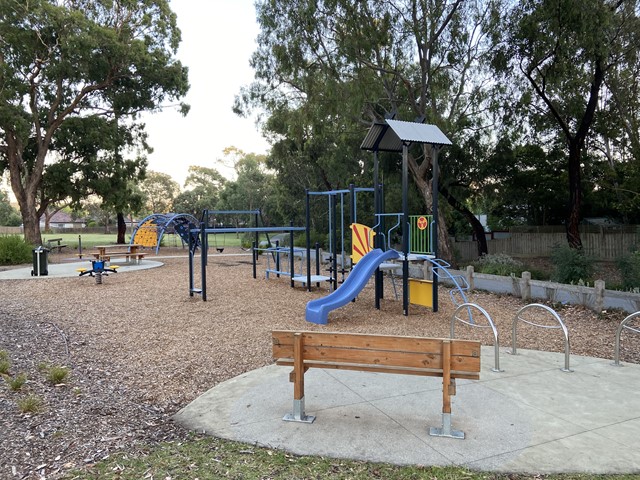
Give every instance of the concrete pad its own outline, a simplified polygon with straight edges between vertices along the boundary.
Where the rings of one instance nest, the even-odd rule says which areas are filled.
[[[228,439],[279,448],[298,454],[327,456],[397,464],[458,465],[486,471],[536,473],[580,472],[589,473],[640,473],[640,424],[639,365],[613,366],[610,360],[576,356],[574,373],[561,372],[565,355],[557,353],[522,351],[522,355],[505,357],[503,374],[492,372],[493,347],[483,347],[483,366],[480,381],[458,381],[457,395],[452,398],[452,427],[466,433],[465,440],[429,436],[429,427],[442,425],[441,379],[374,373],[310,369],[305,376],[306,413],[318,416],[312,425],[281,420],[293,407],[293,386],[288,381],[289,368],[272,365],[247,373],[216,386],[177,413],[173,419],[185,427]]]
[[[78,268],[84,268],[91,269],[91,262],[87,260],[85,261],[79,261],[51,264],[48,265],[48,275],[44,276],[31,276],[32,267],[24,267],[7,270],[0,272],[0,280],[19,279],[37,279],[58,278],[79,276]],[[109,265],[119,265],[118,274],[138,270],[160,267],[164,263],[145,259],[138,264],[126,263],[124,256],[122,259],[114,258]]]

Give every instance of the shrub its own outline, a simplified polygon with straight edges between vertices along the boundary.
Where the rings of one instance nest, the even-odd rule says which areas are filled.
[[[69,373],[68,368],[60,366],[52,366],[47,373],[47,381],[53,385],[57,385],[63,383],[67,377]]]
[[[32,262],[32,252],[33,246],[25,242],[23,238],[17,235],[0,235],[0,265],[15,265]]]
[[[22,373],[13,378],[8,380],[8,383],[10,390],[15,391],[19,391],[26,382],[27,378],[26,374]]]
[[[505,254],[485,254],[477,261],[473,265],[476,272],[495,275],[508,276],[513,275],[520,276],[525,269],[524,265],[520,262]]]
[[[41,410],[42,406],[42,399],[35,395],[29,395],[22,398],[17,401],[18,407],[21,413],[36,413]]]
[[[0,350],[0,375],[7,375],[9,372],[11,365],[11,364],[8,353],[4,350]]]
[[[637,251],[617,259],[616,264],[622,279],[621,289],[627,291],[631,291],[640,288],[640,251]]]
[[[594,263],[592,258],[585,254],[583,250],[575,249],[568,246],[556,246],[552,251],[551,256],[554,266],[554,272],[552,276],[552,280],[560,283],[571,284],[577,284],[591,281],[594,274]]]
[[[9,372],[11,365],[9,361],[7,360],[0,360],[0,375],[7,375]]]

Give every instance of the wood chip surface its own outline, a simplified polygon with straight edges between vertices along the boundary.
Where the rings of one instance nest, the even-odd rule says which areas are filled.
[[[328,294],[326,284],[309,292],[301,287],[290,288],[288,277],[265,279],[265,259],[260,260],[257,279],[252,278],[251,256],[225,256],[243,251],[225,247],[224,254],[210,256],[207,272],[207,300],[189,295],[188,260],[183,250],[162,249],[160,256],[176,254],[181,258],[156,258],[152,253],[145,258],[164,262],[162,267],[110,275],[98,286],[92,277],[50,278],[0,281],[0,350],[7,351],[11,364],[9,374],[0,385],[0,478],[57,478],[73,467],[91,468],[91,464],[119,451],[130,452],[143,451],[158,441],[185,440],[189,434],[171,423],[170,416],[216,384],[250,370],[272,363],[270,330],[282,329],[356,332],[380,334],[448,337],[453,309],[448,289],[439,289],[439,310],[436,314],[426,308],[412,305],[409,316],[402,316],[402,301],[396,301],[390,281],[385,281],[385,296],[379,311],[374,308],[373,280],[367,285],[356,301],[331,313],[326,327],[305,322],[305,306],[308,301]],[[613,359],[615,331],[626,312],[608,312],[598,315],[582,307],[553,305],[570,332],[571,354]],[[503,352],[511,346],[512,323],[516,312],[526,303],[509,296],[474,291],[468,300],[483,307],[496,323]],[[517,332],[517,347],[561,352],[565,348],[561,330],[537,328],[521,322]],[[640,363],[640,334],[624,332],[622,343],[622,362]],[[481,340],[485,345],[494,345],[490,329],[473,328],[457,321],[455,337]],[[45,372],[49,365],[67,366],[71,373],[62,385],[53,386],[47,382]],[[21,413],[17,403],[29,394],[42,399],[42,409],[36,414]],[[24,372],[28,382],[16,393],[9,388],[9,380]],[[51,263],[67,261],[70,254],[51,255]],[[200,286],[199,265],[196,261],[196,286]],[[399,294],[402,279],[396,279]],[[479,324],[482,316],[474,315]]]

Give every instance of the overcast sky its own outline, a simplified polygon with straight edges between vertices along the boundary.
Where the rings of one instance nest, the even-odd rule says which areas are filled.
[[[179,60],[189,68],[190,91],[184,101],[191,106],[190,114],[183,118],[175,109],[169,108],[160,113],[145,116],[150,145],[155,149],[149,157],[149,169],[170,174],[182,187],[190,164],[217,168],[225,174],[214,161],[222,157],[223,148],[234,146],[248,153],[266,153],[269,147],[256,128],[254,120],[238,117],[231,110],[235,96],[243,85],[249,84],[253,78],[253,71],[249,65],[249,59],[256,47],[255,40],[258,33],[253,0],[171,0],[171,8],[177,15],[178,25],[182,33],[182,41],[178,53]]]

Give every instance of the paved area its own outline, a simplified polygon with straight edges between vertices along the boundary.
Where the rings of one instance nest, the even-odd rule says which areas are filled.
[[[586,473],[640,473],[640,365],[628,364],[616,368],[611,360],[571,356],[571,373],[563,372],[564,354],[521,350],[514,356],[502,351],[500,357],[501,374],[493,372],[493,347],[483,347],[483,363],[480,381],[458,380],[457,394],[452,401],[452,427],[466,433],[464,440],[428,436],[429,426],[441,426],[441,379],[387,374],[311,369],[305,375],[306,413],[318,416],[312,425],[282,421],[282,416],[292,410],[293,386],[288,381],[289,368],[272,365],[246,373],[214,387],[176,414],[174,420],[187,428],[224,438],[286,450],[296,454],[328,456],[397,464],[458,465],[481,471],[536,473],[581,472]]]
[[[31,273],[34,270],[32,266],[0,271],[0,280],[13,279],[42,279],[59,277],[71,277],[79,275],[78,268],[90,268],[91,264],[89,260],[78,261],[74,258],[73,261],[68,261],[52,264],[48,264],[48,276],[32,276]],[[158,267],[163,265],[163,263],[155,260],[142,260],[140,264],[127,263],[124,257],[120,258],[114,257],[110,264],[119,266],[118,274],[131,271]]]

